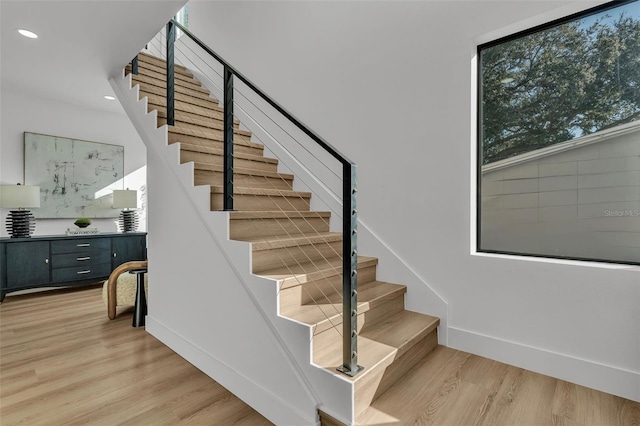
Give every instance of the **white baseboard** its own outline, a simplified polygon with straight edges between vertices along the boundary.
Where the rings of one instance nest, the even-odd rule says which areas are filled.
[[[146,318],[146,331],[168,346],[182,357],[219,383],[232,393],[240,398],[273,423],[280,425],[316,425],[316,413],[302,413],[295,407],[283,400],[277,395],[270,392],[194,344],[188,341],[148,314]]]
[[[471,353],[518,367],[587,387],[632,400],[640,402],[640,373],[570,356],[501,339],[454,327],[449,327],[448,340],[449,347]]]

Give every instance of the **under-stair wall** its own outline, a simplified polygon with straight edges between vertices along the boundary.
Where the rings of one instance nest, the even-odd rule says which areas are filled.
[[[130,77],[110,79],[112,86],[147,147],[149,191],[149,258],[150,266],[149,278],[154,284],[149,293],[149,313],[147,319],[147,330],[276,424],[315,425],[318,406],[330,407],[328,412],[338,418],[348,419],[352,417],[352,390],[350,384],[337,374],[332,374],[312,366],[310,351],[311,332],[309,327],[277,316],[277,283],[250,274],[251,245],[228,239],[229,213],[210,211],[208,186],[193,187],[193,162],[180,165],[178,145],[167,145],[166,127],[156,129],[156,112],[147,114],[146,99],[138,100],[138,88],[130,89]]]

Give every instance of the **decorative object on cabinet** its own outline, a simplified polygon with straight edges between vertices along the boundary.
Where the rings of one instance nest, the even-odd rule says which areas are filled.
[[[35,229],[35,219],[29,208],[36,208],[40,207],[40,188],[37,186],[18,185],[4,185],[0,186],[0,207],[14,209],[18,210],[11,210],[6,219],[6,227],[9,235],[13,238],[29,238]]]
[[[124,190],[113,190],[113,208],[119,208],[123,209],[120,214],[119,220],[120,230],[123,232],[133,232],[137,230],[138,222],[137,213],[133,209],[137,208],[137,191],[128,189]]]
[[[73,224],[80,228],[85,228],[89,226],[92,222],[89,218],[78,218]]]
[[[34,213],[36,218],[75,218],[79,217],[100,218],[118,217],[111,207],[111,190],[121,186],[124,175],[124,147],[122,146],[24,132],[24,162],[25,184],[40,185],[42,193],[41,209]]]
[[[69,236],[60,235],[54,236],[36,236],[29,238],[0,238],[0,302],[7,293],[31,288],[86,285],[99,283],[107,278],[113,270],[125,262],[146,259],[146,233],[103,233],[95,235]]]

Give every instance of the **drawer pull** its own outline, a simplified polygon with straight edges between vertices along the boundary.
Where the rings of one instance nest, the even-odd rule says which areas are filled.
[[[77,274],[87,274],[91,272],[90,270],[86,270],[82,271],[78,271]]]
[[[77,244],[77,247],[90,247],[90,243],[85,243],[83,244]]]
[[[44,261],[45,264],[49,264],[49,260],[47,257]]]
[[[92,259],[88,256],[86,257],[79,257],[78,256],[77,261],[84,261]]]

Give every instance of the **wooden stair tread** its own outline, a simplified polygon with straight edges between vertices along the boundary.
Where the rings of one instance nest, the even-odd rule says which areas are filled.
[[[174,103],[174,107],[179,110],[192,113],[202,115],[198,112],[199,109],[218,112],[219,113],[223,113],[223,108],[219,106],[216,102],[210,101],[207,106],[195,105],[190,104],[186,102],[175,100]],[[166,107],[166,101],[165,97],[159,96],[154,94],[150,94],[144,93],[143,97],[147,97],[149,105],[157,106]]]
[[[143,74],[130,74],[132,79],[132,87],[138,84],[142,83],[146,85],[155,87],[161,89],[166,92],[166,81],[164,80],[153,77]],[[206,99],[210,97],[210,91],[204,87],[194,85],[184,86],[180,84],[175,84],[176,92],[189,95],[188,91],[198,92],[202,97],[206,95]]]
[[[307,304],[290,307],[281,311],[281,314],[303,323],[315,326],[325,323],[330,322],[334,325],[342,322],[342,307],[343,309],[342,292],[325,292],[326,299],[320,303],[314,304]],[[372,281],[358,287],[358,305],[357,310],[359,315],[366,312],[390,299],[406,293],[406,286],[397,284],[380,281]]]
[[[256,195],[263,196],[286,197],[308,198],[312,197],[310,192],[304,192],[278,189],[256,188],[234,186],[234,195]],[[211,193],[220,194],[224,192],[223,186],[213,185],[211,187]]]
[[[344,376],[347,380],[356,382],[363,379],[374,371],[377,365],[388,364],[388,359],[398,359],[415,344],[434,330],[439,324],[439,318],[410,311],[404,310],[369,328],[365,325],[358,336],[358,363],[364,366],[365,370],[354,377]],[[329,342],[326,338],[325,343],[321,348],[314,349],[314,359],[315,363],[335,373],[337,367],[342,366],[342,337],[337,333],[333,333],[336,337]]]
[[[178,123],[173,126],[169,126],[169,131],[171,132],[193,136],[200,137],[208,137],[218,138],[218,133],[223,131],[221,129],[205,130],[197,130],[185,128],[180,126],[180,122],[176,122]],[[234,135],[237,135],[251,137],[252,133],[249,131],[238,129],[234,129]],[[262,147],[264,146],[261,143],[250,142],[251,144]],[[212,128],[203,126],[206,129],[210,129]]]
[[[235,211],[230,213],[230,218],[233,220],[269,218],[314,218],[329,219],[331,215],[331,212],[313,211]]]
[[[223,142],[223,138],[222,131],[214,132],[216,131],[197,130],[180,127],[179,123],[174,126],[168,126],[168,131],[171,133],[188,136],[199,138],[206,140],[213,140]],[[262,144],[244,140],[238,139],[234,140],[234,144],[239,144],[252,147],[258,149],[263,149],[264,147]],[[234,135],[250,137],[252,133],[240,130],[235,130]]]
[[[280,267],[262,271],[258,275],[267,278],[276,280],[280,282],[280,289],[283,289],[301,284],[307,282],[332,276],[342,274],[342,258],[334,257],[336,258],[325,259],[312,262],[301,263],[284,267]],[[374,257],[358,256],[357,260],[359,269],[370,266],[377,265],[378,259]]]
[[[141,51],[138,54],[139,63],[142,59],[142,61],[148,60],[146,61],[154,61],[160,63],[166,64],[166,60],[162,58],[150,54],[146,52]],[[183,70],[187,70],[188,69],[184,66],[179,64],[174,64],[175,67]]]
[[[194,114],[198,117],[188,116],[176,117],[175,120],[177,122],[188,122],[188,123],[201,125],[205,127],[212,127],[204,120],[208,119],[214,122],[222,122],[222,119],[215,117],[210,116],[206,117],[196,114]],[[167,117],[165,106],[161,105],[162,109],[156,109],[158,117],[166,119]],[[234,124],[238,125],[240,122],[238,119],[234,119]],[[176,115],[177,115],[180,112],[190,113],[187,111],[181,111],[176,110]]]
[[[248,237],[238,240],[252,243],[252,250],[265,250],[271,248],[277,248],[293,246],[305,244],[310,244],[330,242],[342,241],[342,233],[332,232],[317,232],[319,233],[308,234],[299,234],[289,235],[285,234],[281,235],[275,235],[267,237]]]
[[[202,146],[184,143],[180,143],[180,149],[184,151],[188,151],[197,152],[219,156],[225,155],[223,149]],[[254,161],[266,163],[277,164],[278,160],[267,157],[248,154],[239,152],[234,154],[234,158]],[[201,161],[197,162],[202,165],[209,164]]]
[[[293,180],[294,176],[292,174],[264,171],[252,169],[238,167],[234,167],[234,174],[243,174],[261,177],[266,177],[279,178],[285,180]],[[223,171],[223,166],[221,165],[211,164],[199,162],[194,162],[195,171],[196,170],[208,171],[222,173]],[[245,213],[253,213],[251,212],[242,212]],[[256,218],[260,216],[252,216]]]

